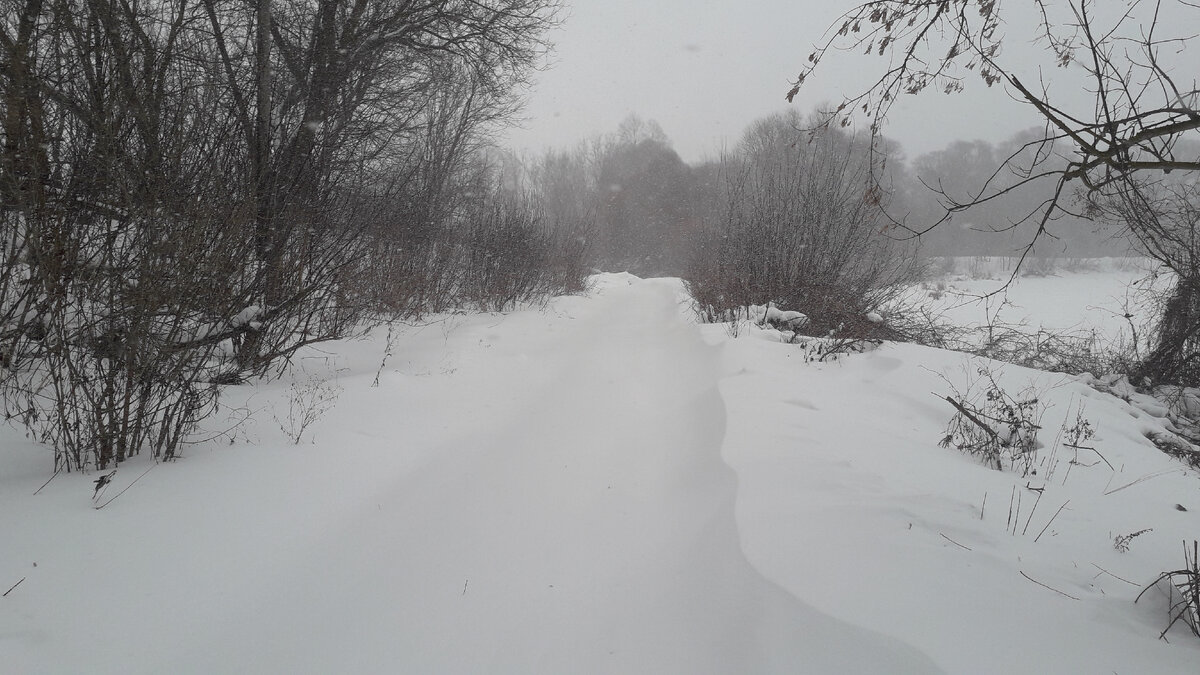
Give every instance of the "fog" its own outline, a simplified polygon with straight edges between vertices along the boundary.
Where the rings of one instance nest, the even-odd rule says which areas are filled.
[[[735,142],[751,121],[793,106],[805,111],[836,100],[864,84],[867,67],[874,63],[876,75],[881,62],[850,58],[828,59],[821,77],[810,82],[791,106],[783,98],[812,48],[841,13],[858,3],[845,0],[825,1],[769,0],[747,3],[736,0],[577,0],[569,5],[564,23],[550,35],[556,50],[529,90],[523,125],[508,132],[507,143],[520,150],[533,151],[572,144],[583,138],[612,131],[630,112],[658,122],[683,160],[693,163]],[[953,138],[999,142],[1039,121],[1024,106],[1010,99],[1001,87],[987,88],[976,78],[969,78],[965,94],[949,96],[934,92],[902,99],[894,109],[886,131],[911,156],[942,148]]]
[[[609,0],[602,2],[579,0],[567,4],[561,25],[548,35],[556,48],[528,86],[522,123],[504,132],[501,143],[528,157],[615,133],[623,121],[635,115],[661,129],[665,144],[693,169],[716,158],[725,150],[736,148],[746,129],[755,121],[787,110],[804,116],[862,92],[887,69],[885,58],[832,51],[790,105],[784,98],[815,45],[828,39],[827,30],[859,1],[733,0]],[[989,88],[975,72],[958,72],[965,89],[948,95],[936,88],[898,98],[882,125],[894,166],[902,169],[896,217],[920,229],[937,220],[938,197],[919,185],[953,181],[960,195],[976,188],[962,177],[973,176],[981,181],[1044,122],[1028,104],[1016,99],[1003,82]],[[1042,17],[1029,2],[1001,6],[1003,49],[996,59],[1027,86],[1045,92],[1056,106],[1083,119],[1093,114],[1094,102],[1082,67],[1058,68],[1039,30]],[[1011,225],[1028,216],[1025,205],[1045,198],[1036,189],[960,215],[947,227],[926,237],[931,254],[1020,253],[1030,234]],[[1120,254],[1127,250],[1124,242],[1115,242],[1085,221],[1069,218],[1057,224],[1039,248],[1056,255]],[[1160,17],[1155,37],[1187,37],[1196,32],[1194,13]],[[1181,50],[1168,43],[1160,58],[1186,86],[1193,67]],[[1088,6],[1098,25],[1112,25],[1128,3],[1094,3]],[[1049,4],[1047,19],[1059,30],[1069,30],[1076,20],[1065,3]],[[849,129],[865,134],[866,121],[858,118]],[[1148,18],[1136,14],[1131,26],[1148,26]],[[1154,11],[1152,5],[1136,6],[1135,12]]]

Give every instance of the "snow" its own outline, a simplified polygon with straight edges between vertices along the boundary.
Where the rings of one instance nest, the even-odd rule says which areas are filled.
[[[0,429],[0,592],[24,578],[0,603],[0,671],[26,673],[400,672],[893,673],[1122,672],[1195,673],[1200,644],[1179,625],[1161,642],[1166,602],[1152,592],[1134,605],[1142,586],[1182,563],[1180,542],[1198,532],[1197,476],[1145,440],[1170,425],[1152,405],[1133,406],[1076,378],[993,364],[998,380],[1013,392],[1033,383],[1045,399],[1041,472],[1036,477],[996,471],[938,442],[953,411],[939,396],[966,387],[980,362],[952,352],[895,344],[825,363],[806,362],[802,348],[695,323],[679,280],[597,275],[588,296],[556,298],[543,308],[502,314],[446,315],[402,331],[388,350],[386,331],[301,352],[291,380],[226,389],[222,417],[205,423],[214,434],[248,412],[256,414],[230,434],[195,444],[179,462],[159,466],[142,457],[125,463],[93,509],[93,475],[59,475],[34,496],[49,476],[49,454],[12,430]],[[338,393],[297,444],[285,416],[306,382]],[[1063,448],[1054,435],[1080,409],[1096,430],[1095,454]],[[1121,553],[1113,538],[1148,528]],[[1016,494],[1022,502],[1015,528],[1008,511]]]
[[[771,302],[765,305],[751,305],[746,308],[748,318],[753,322],[760,324],[771,322],[786,326],[797,327],[808,321],[808,317],[802,313],[794,310],[781,310]]]
[[[953,410],[928,392],[948,393],[942,371],[965,379],[962,356],[909,345],[891,345],[832,364],[812,364],[784,354],[788,346],[739,339],[727,344],[729,367],[737,373],[721,383],[729,418],[724,455],[739,474],[738,523],[746,555],[762,574],[819,609],[917,646],[948,672],[1194,672],[1200,649],[1194,638],[1177,632],[1170,645],[1155,640],[1165,624],[1165,606],[1146,600],[1132,604],[1141,587],[1181,558],[1180,541],[1196,535],[1197,476],[1152,447],[1141,434],[1142,428],[1162,428],[1159,420],[1140,418],[1118,399],[1102,396],[1070,378],[1005,366],[1002,381],[1016,391],[1034,379],[1054,405],[1043,418],[1043,442],[1050,446],[1061,420],[1081,404],[1098,431],[1093,443],[1119,471],[1109,471],[1104,464],[1064,466],[1071,456],[1059,448],[1060,466],[1051,481],[995,471],[936,442]],[[1127,554],[1113,550],[1113,537],[1148,527],[1155,531],[1137,539]],[[1015,488],[1023,503],[1016,534],[1008,534],[1009,500]],[[1064,598],[1025,579],[1020,572],[1080,599]],[[1038,542],[1033,541],[1060,505],[1069,503]],[[1031,506],[1038,495],[1024,486],[1045,489],[1036,511]],[[1136,583],[1131,585],[1102,573],[1099,567]],[[1123,490],[1113,490],[1147,476],[1154,476]],[[1081,463],[1100,461],[1081,452]]]
[[[1115,342],[1130,333],[1131,324],[1141,334],[1149,317],[1147,288],[1163,289],[1166,277],[1152,282],[1146,278],[1155,267],[1152,260],[1137,258],[1104,258],[1067,264],[1046,276],[1013,276],[1014,258],[984,258],[980,259],[951,259],[954,269],[947,275],[925,284],[920,294],[945,313],[946,318],[958,325],[985,325],[994,322],[1026,326],[1032,331],[1042,328],[1054,331],[1076,333],[1094,330],[1100,338]]]
[[[263,324],[258,320],[264,312],[263,308],[257,305],[250,305],[242,310],[230,320],[230,325],[236,328],[247,326],[255,330],[260,330]]]

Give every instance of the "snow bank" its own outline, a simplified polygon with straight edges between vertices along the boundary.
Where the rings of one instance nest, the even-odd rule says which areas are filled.
[[[951,393],[943,375],[961,389],[984,361],[918,346],[890,344],[867,354],[846,356],[831,364],[804,363],[790,346],[740,338],[725,344],[726,376],[721,385],[728,417],[724,456],[739,474],[738,521],[745,552],[758,571],[818,609],[917,646],[948,672],[1126,672],[1193,673],[1200,658],[1200,644],[1185,630],[1173,630],[1170,644],[1156,639],[1168,622],[1164,600],[1149,594],[1136,606],[1132,600],[1161,572],[1182,565],[1180,542],[1200,532],[1197,474],[1156,449],[1144,436],[1167,422],[1068,377],[991,363],[1004,387],[1015,393],[1032,383],[1050,406],[1043,419],[1041,462],[1032,476],[996,471],[937,443],[955,410],[932,394]],[[1080,410],[1096,429],[1095,452],[1065,448],[1055,434]],[[1114,537],[1148,528],[1123,554],[1114,547]]]

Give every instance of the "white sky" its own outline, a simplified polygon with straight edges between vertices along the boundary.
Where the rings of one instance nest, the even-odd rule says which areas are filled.
[[[614,131],[621,120],[633,111],[660,124],[684,160],[694,161],[718,151],[722,143],[733,144],[751,121],[788,107],[784,95],[823,30],[856,1],[841,0],[569,0],[569,18],[551,37],[557,46],[549,69],[539,74],[526,106],[524,128],[509,131],[508,143],[516,149],[537,152],[547,147],[568,147],[587,137]],[[971,77],[966,95],[948,96],[933,91],[900,101],[885,132],[902,143],[909,158],[941,147],[955,138],[1002,140],[1038,121],[999,89],[988,91],[977,78]],[[816,80],[811,80],[794,104],[806,113],[818,104],[837,100],[853,75],[854,59],[830,58]],[[885,64],[877,60],[866,63],[878,69]]]

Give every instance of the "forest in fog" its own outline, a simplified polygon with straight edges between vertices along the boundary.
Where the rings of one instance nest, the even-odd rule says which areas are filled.
[[[1003,166],[1010,156],[1033,153],[1025,147],[1042,136],[1032,129],[996,146],[983,140],[946,140],[946,148],[909,158],[897,142],[877,138],[874,148],[866,136],[833,129],[818,129],[818,112],[807,115],[789,111],[748,123],[740,139],[725,150],[699,162],[685,163],[673,149],[672,142],[655,121],[631,115],[614,131],[539,155],[504,156],[514,167],[513,180],[531,190],[547,213],[567,216],[590,232],[597,263],[604,269],[623,269],[642,274],[681,275],[708,233],[731,219],[730,191],[744,190],[748,163],[777,172],[781,180],[792,171],[809,171],[813,163],[850,160],[828,199],[842,199],[848,196],[835,190],[877,190],[878,213],[863,214],[880,237],[923,257],[1022,255],[1037,225],[1028,219],[1033,207],[1052,196],[1053,180],[1034,183],[947,216],[950,201],[968,202],[986,186],[999,190],[1017,183],[1023,176]],[[1030,254],[1045,258],[1080,258],[1130,254],[1130,242],[1104,221],[1080,215],[1059,217]],[[789,153],[801,158],[790,168],[766,156],[772,152],[780,158]],[[837,136],[839,149],[830,157],[827,136]]]

